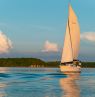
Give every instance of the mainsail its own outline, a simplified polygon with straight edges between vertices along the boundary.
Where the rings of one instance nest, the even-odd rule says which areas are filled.
[[[69,6],[69,13],[67,25],[66,29],[66,33],[64,43],[64,48],[63,49],[61,63],[63,63],[70,62],[74,60],[77,60],[79,50],[80,40],[80,29],[79,24],[77,18],[77,17],[74,12],[70,4]]]

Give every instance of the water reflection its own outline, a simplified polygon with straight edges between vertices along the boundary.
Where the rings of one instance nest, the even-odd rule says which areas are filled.
[[[79,87],[77,83],[77,81],[79,78],[80,74],[78,73],[74,74],[67,74],[68,77],[66,78],[61,78],[60,81],[60,85],[63,91],[63,96],[61,97],[80,97],[80,91]]]

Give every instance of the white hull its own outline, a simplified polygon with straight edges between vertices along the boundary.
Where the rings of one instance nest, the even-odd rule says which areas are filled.
[[[68,65],[60,65],[60,68],[61,72],[66,73],[80,73],[81,71],[81,67],[80,66]]]

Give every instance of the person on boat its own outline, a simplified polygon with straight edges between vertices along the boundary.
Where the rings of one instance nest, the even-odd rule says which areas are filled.
[[[73,64],[77,66],[81,66],[81,61],[77,60],[73,60]]]

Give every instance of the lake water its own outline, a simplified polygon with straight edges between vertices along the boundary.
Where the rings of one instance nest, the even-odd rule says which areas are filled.
[[[82,69],[82,73],[79,75],[80,74],[76,74],[68,75],[62,74],[58,68],[24,68],[0,68],[0,97],[95,97],[95,69],[86,69],[88,68]]]

